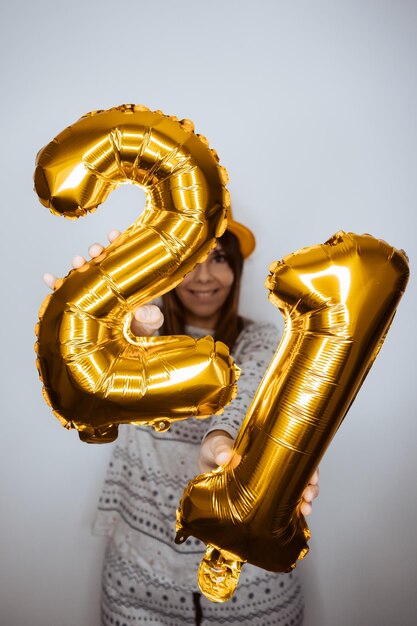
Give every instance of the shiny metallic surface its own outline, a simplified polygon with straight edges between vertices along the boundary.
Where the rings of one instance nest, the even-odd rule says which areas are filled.
[[[89,113],[64,131],[38,153],[35,174],[35,190],[41,202],[55,214],[74,219],[94,210],[121,184],[131,183],[140,186],[146,194],[146,207],[139,219],[99,256],[57,282],[54,293],[46,298],[40,309],[37,329],[37,364],[45,398],[56,416],[66,428],[75,428],[84,442],[104,442],[115,440],[119,423],[151,424],[158,430],[165,430],[171,422],[192,416],[205,417],[218,412],[234,397],[238,372],[225,345],[208,337],[196,341],[189,337],[135,337],[129,329],[134,309],[179,285],[185,274],[205,259],[226,226],[226,217],[230,202],[226,188],[227,174],[205,138],[194,133],[193,124],[138,105],[123,105],[109,110]]]
[[[236,441],[230,462],[214,472],[197,476],[186,488],[177,515],[177,543],[193,535],[206,543],[207,551],[199,570],[199,584],[204,594],[213,601],[223,602],[232,595],[238,581],[240,568],[245,561],[271,571],[290,571],[307,553],[310,533],[300,509],[303,491],[353,401],[381,347],[407,283],[409,272],[406,254],[371,236],[340,232],[323,244],[303,249],[272,265],[266,283],[270,299],[286,319],[284,336],[254,398]]]

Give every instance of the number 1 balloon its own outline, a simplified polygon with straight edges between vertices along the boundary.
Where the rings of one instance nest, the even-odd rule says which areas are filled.
[[[303,490],[355,397],[383,342],[408,279],[409,270],[405,254],[370,236],[339,232],[324,244],[301,250],[272,265],[266,284],[272,301],[285,316],[285,332],[280,345],[261,383],[238,435],[230,462],[216,471],[196,477],[186,488],[177,515],[177,543],[193,535],[206,543],[207,549],[198,573],[200,589],[211,600],[221,602],[231,597],[237,584],[242,563],[249,562],[270,571],[288,572],[308,551],[309,530],[300,509]]]
[[[194,133],[192,123],[149,110],[144,106],[124,105],[109,110],[90,113],[62,132],[38,154],[35,175],[35,189],[41,201],[52,213],[74,219],[94,210],[120,184],[133,183],[145,190],[147,201],[143,215],[98,257],[57,283],[54,293],[48,296],[41,307],[37,329],[37,363],[45,398],[63,425],[77,430],[81,439],[88,442],[107,442],[116,438],[119,422],[149,423],[159,430],[168,429],[170,422],[191,416],[204,417],[220,411],[234,396],[238,372],[225,345],[208,337],[198,340],[182,336],[139,338],[130,333],[130,324],[135,309],[176,286],[197,263],[203,261],[225,228],[229,197],[225,185],[228,175],[204,137]]]

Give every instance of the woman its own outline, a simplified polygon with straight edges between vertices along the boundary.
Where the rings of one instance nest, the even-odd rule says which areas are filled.
[[[141,623],[176,626],[180,624],[232,624],[296,626],[302,624],[303,604],[300,586],[295,573],[277,575],[246,564],[243,568],[237,591],[229,603],[213,604],[200,594],[197,584],[197,571],[205,546],[193,537],[180,545],[174,544],[176,508],[185,486],[196,473],[210,471],[229,459],[233,443],[251,400],[278,344],[277,330],[271,325],[252,322],[239,316],[238,307],[243,261],[254,249],[254,236],[247,228],[229,218],[228,229],[206,260],[189,273],[174,291],[163,296],[163,316],[158,308],[152,305],[136,310],[132,331],[139,335],[151,334],[163,324],[161,334],[186,334],[198,337],[210,334],[227,344],[242,372],[238,386],[238,395],[222,414],[205,420],[191,419],[173,424],[168,432],[159,433],[150,428],[127,425],[120,427],[99,505],[93,532],[109,537],[104,563],[102,586],[102,623],[106,626],[135,626]],[[303,495],[302,511],[305,516],[311,512],[311,502],[318,493],[318,476],[316,471]],[[103,249],[98,243],[90,248],[91,257],[99,256]],[[76,256],[72,265],[79,268],[86,260]],[[110,242],[120,234],[114,230],[109,236]],[[48,274],[46,280],[52,287],[55,279]]]

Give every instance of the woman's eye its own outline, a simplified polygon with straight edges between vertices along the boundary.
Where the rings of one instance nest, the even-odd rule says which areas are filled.
[[[213,258],[214,262],[219,263],[227,263],[227,259],[225,254],[215,254]]]

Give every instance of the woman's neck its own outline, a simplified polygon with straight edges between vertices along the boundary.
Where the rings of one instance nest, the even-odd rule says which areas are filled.
[[[187,313],[184,320],[185,325],[203,329],[209,329],[213,331],[216,329],[219,317],[219,315],[217,314],[205,318]]]

